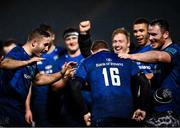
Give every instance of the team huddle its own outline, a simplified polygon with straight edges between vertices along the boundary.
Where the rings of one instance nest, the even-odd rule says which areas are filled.
[[[82,127],[87,126],[104,127],[108,126],[127,127],[139,126],[152,127],[176,127],[180,126],[180,60],[180,46],[172,41],[170,34],[169,25],[167,21],[163,19],[155,19],[149,23],[147,19],[143,18],[139,18],[134,21],[132,28],[134,36],[136,40],[136,47],[132,47],[129,32],[124,28],[118,28],[113,31],[112,36],[112,47],[110,48],[107,42],[103,40],[98,40],[92,41],[90,32],[91,26],[90,21],[82,21],[79,25],[79,29],[73,28],[69,28],[64,31],[62,35],[65,44],[65,48],[54,45],[55,35],[51,26],[43,24],[32,30],[29,34],[26,42],[21,45],[14,40],[9,40],[1,42],[1,46],[0,53],[1,57],[0,62],[0,126],[35,126],[39,127],[56,126]]]

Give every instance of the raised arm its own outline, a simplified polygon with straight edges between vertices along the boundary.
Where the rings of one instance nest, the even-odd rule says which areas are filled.
[[[90,38],[90,31],[91,25],[90,21],[82,21],[81,23],[80,21],[79,28],[80,34],[78,40],[81,53],[85,58],[91,55],[91,50],[90,50],[92,43],[91,39]]]
[[[36,57],[34,57],[29,60],[24,61],[11,59],[9,58],[2,60],[0,64],[0,67],[6,69],[15,69],[21,67],[26,66],[34,62],[38,62],[39,61],[44,60],[44,58]]]
[[[118,56],[121,58],[127,58],[138,61],[150,63],[160,62],[169,63],[171,62],[171,58],[170,54],[169,54],[166,52],[162,51],[158,51],[152,50],[153,51],[144,52],[144,53],[128,54],[119,54]]]

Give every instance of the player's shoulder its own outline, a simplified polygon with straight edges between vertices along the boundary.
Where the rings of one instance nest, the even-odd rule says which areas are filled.
[[[17,56],[22,54],[22,52],[24,52],[23,48],[22,47],[17,45],[15,48],[14,48],[9,52],[8,53],[6,56],[8,56],[16,54]]]
[[[17,46],[13,48],[10,52],[18,52],[23,51],[23,50],[22,46],[18,45]]]
[[[180,45],[175,43],[173,43],[167,47],[162,51],[164,51],[170,54],[171,55],[180,55]]]

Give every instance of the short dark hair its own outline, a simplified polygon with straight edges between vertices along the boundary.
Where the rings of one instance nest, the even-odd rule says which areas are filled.
[[[44,31],[49,32],[53,34],[54,34],[53,30],[51,26],[46,24],[40,24],[39,27],[41,29]]]
[[[94,41],[91,47],[91,49],[93,52],[98,50],[102,48],[107,49],[109,49],[109,46],[107,42],[103,40],[98,40]]]
[[[14,39],[8,39],[3,42],[3,47],[6,46],[10,46],[12,44],[16,44],[17,41]]]
[[[50,37],[50,34],[46,31],[43,30],[39,28],[37,28],[33,30],[28,36],[28,41],[30,41],[35,38],[38,37],[43,37],[41,36],[46,37]]]
[[[152,20],[153,21],[149,24],[152,26],[157,25],[161,28],[161,31],[169,31],[169,23],[164,19],[156,19]]]
[[[142,23],[149,25],[149,21],[145,18],[142,17],[138,18],[133,22],[133,25],[138,24],[144,24]]]
[[[79,36],[79,32],[78,29],[74,28],[66,28],[63,33],[62,37],[64,38],[62,39],[65,39],[70,36],[73,35]]]

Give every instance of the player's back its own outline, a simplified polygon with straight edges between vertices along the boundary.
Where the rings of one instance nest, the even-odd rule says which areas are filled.
[[[91,86],[92,102],[93,102],[92,109],[92,115],[95,120],[99,118],[112,117],[126,118],[130,118],[132,113],[133,106],[132,101],[133,100],[132,96],[130,83],[132,75],[137,72],[138,69],[137,66],[134,67],[131,60],[127,59],[122,59],[118,58],[116,54],[106,51],[102,51],[100,52],[95,54],[86,59],[82,64],[88,75],[84,75],[84,76],[87,81]],[[78,70],[77,73],[78,75]]]

